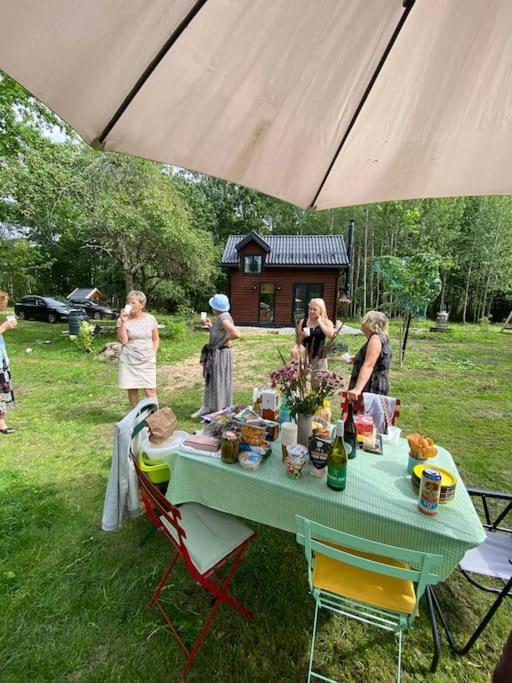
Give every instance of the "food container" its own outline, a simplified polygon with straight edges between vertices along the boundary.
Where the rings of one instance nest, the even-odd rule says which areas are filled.
[[[248,444],[252,446],[265,446],[266,442],[265,436],[266,434],[266,426],[258,426],[247,424],[242,424],[240,428],[240,436],[241,440]]]
[[[302,477],[302,475],[308,453],[308,449],[300,444],[295,444],[287,446],[287,455],[285,459],[285,464],[287,475],[291,478],[297,479]]]
[[[374,429],[374,424],[373,419],[370,415],[364,414],[355,414],[353,418],[356,429],[358,441],[362,443],[364,438],[364,434],[372,434]]]
[[[245,451],[240,453],[238,458],[240,465],[243,469],[250,470],[255,470],[259,468],[261,464],[262,460],[262,456],[256,453],[249,451]]]
[[[435,468],[424,468],[422,472],[418,503],[417,506],[421,513],[428,516],[435,516],[438,510],[441,486],[441,475]]]
[[[321,478],[325,476],[327,472],[327,460],[332,448],[332,440],[321,438],[315,435],[313,435],[310,440],[309,454],[312,466],[311,471],[311,476]]]
[[[263,389],[261,392],[261,396],[262,410],[278,411],[279,405],[279,397],[277,391],[270,389]],[[269,419],[274,419],[272,418],[266,418]]]
[[[441,476],[441,489],[439,501],[440,504],[447,504],[454,498],[457,480],[455,476],[443,468],[437,466],[433,467],[422,464],[416,464],[413,470],[411,480],[412,485],[415,492],[419,493],[421,478],[423,470],[427,467],[430,469],[436,470]]]
[[[237,434],[232,431],[226,431],[221,438],[221,460],[229,465],[237,462],[239,453],[239,440]]]

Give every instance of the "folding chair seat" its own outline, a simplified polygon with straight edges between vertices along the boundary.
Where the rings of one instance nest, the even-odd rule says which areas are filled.
[[[512,529],[502,526],[502,522],[512,511],[512,493],[503,493],[471,488],[467,490],[473,498],[480,501],[484,516],[483,525],[486,530],[486,538],[482,545],[467,552],[460,563],[459,568],[461,572],[472,585],[481,590],[496,594],[496,598],[464,646],[457,646],[438,599],[433,591],[434,604],[439,614],[447,635],[451,649],[458,655],[463,655],[467,654],[486,627],[501,604],[506,597],[512,597]],[[486,577],[485,585],[474,576]],[[492,582],[486,580],[492,578]]]
[[[338,531],[304,518],[297,516],[297,542],[305,547],[310,588],[315,601],[315,610],[308,679],[316,678],[333,683],[330,679],[313,670],[314,651],[319,608],[324,608],[336,613],[392,632],[398,636],[399,645],[398,652],[397,681],[400,681],[402,638],[402,633],[412,625],[417,614],[419,601],[428,586],[438,582],[438,577],[431,569],[443,559],[438,555],[389,546]]]
[[[222,603],[229,605],[246,618],[252,618],[252,613],[238,602],[228,590],[240,562],[248,546],[255,539],[255,533],[236,518],[232,516],[206,507],[196,503],[185,503],[178,508],[170,503],[156,486],[148,478],[135,460],[134,463],[146,510],[156,529],[163,534],[174,550],[174,555],[151,599],[149,606],[157,606],[176,640],[185,653],[187,658],[182,674],[182,680],[186,679],[195,657],[209,629],[216,612]],[[177,563],[181,557],[192,579],[213,597],[213,604],[201,628],[196,641],[190,648],[179,635],[178,627],[174,625],[160,600],[160,595]],[[215,573],[225,565],[229,567],[225,576],[221,578]]]

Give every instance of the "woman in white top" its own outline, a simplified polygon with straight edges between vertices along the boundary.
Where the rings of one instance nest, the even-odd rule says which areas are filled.
[[[119,361],[119,388],[128,390],[129,403],[133,406],[137,405],[139,398],[139,389],[143,389],[146,396],[157,398],[156,389],[156,356],[159,346],[159,337],[156,320],[152,315],[144,311],[146,303],[146,297],[143,292],[135,290],[129,293],[126,300],[127,306],[121,312],[117,324],[119,341],[122,345]]]

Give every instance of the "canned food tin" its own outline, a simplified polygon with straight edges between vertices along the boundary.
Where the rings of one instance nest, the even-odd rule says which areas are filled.
[[[418,509],[424,514],[430,516],[434,516],[437,512],[439,504],[439,500],[441,491],[441,475],[435,468],[425,468],[422,473],[418,505]]]

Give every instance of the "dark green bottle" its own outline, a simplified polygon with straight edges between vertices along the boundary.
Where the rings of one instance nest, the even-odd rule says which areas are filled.
[[[329,488],[338,491],[342,491],[346,488],[347,468],[347,455],[344,440],[344,424],[343,420],[338,420],[336,424],[336,438],[327,461],[327,484]]]
[[[347,416],[345,421],[344,432],[344,441],[347,446],[348,454],[348,458],[351,459],[355,458],[357,453],[356,449],[357,447],[357,435],[353,417],[353,404],[349,402],[347,410]]]

